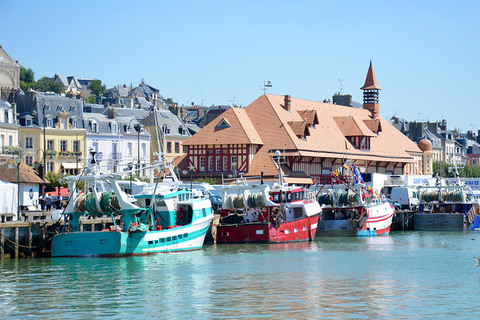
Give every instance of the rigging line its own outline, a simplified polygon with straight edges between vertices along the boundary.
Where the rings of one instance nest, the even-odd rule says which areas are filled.
[[[40,248],[41,247],[33,246],[24,246],[11,240],[7,237],[1,232],[0,231],[0,235],[9,242],[19,247],[30,249],[36,248]]]

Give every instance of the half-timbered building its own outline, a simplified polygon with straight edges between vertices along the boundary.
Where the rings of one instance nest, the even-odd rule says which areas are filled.
[[[312,183],[314,179],[322,179],[327,177],[347,161],[352,162],[363,172],[374,172],[390,174],[423,174],[426,170],[423,163],[424,155],[421,149],[386,120],[379,116],[378,93],[380,89],[377,83],[371,63],[364,86],[360,89],[364,91],[363,109],[326,103],[292,98],[288,95],[283,96],[267,94],[260,97],[244,109],[231,107],[184,143],[186,154],[179,162],[181,169],[190,171],[194,176],[210,176],[219,179],[223,176],[234,173],[243,173],[245,177],[262,175],[265,179],[278,177],[278,167],[272,156],[278,149],[284,157],[282,169],[285,182],[306,184]]]

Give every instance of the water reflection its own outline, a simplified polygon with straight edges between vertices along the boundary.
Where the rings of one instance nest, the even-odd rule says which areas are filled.
[[[476,307],[476,298],[480,281],[480,267],[474,267],[473,255],[480,255],[478,240],[468,233],[397,233],[387,237],[371,238],[322,238],[313,242],[263,245],[210,245],[199,251],[176,254],[162,254],[143,257],[74,259],[68,258],[0,261],[0,304],[3,318],[17,319],[33,316],[43,318],[79,319],[107,317],[113,319],[138,318],[191,319],[224,318],[324,318],[328,319],[351,318],[440,318],[451,317],[478,318],[480,314]]]

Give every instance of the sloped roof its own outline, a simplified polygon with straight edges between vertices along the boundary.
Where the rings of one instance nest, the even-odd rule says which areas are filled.
[[[363,86],[362,85],[361,90],[381,90],[381,89],[378,85],[376,79],[372,64],[371,60],[370,63],[370,64],[365,82]]]
[[[340,117],[334,117],[335,121],[345,137],[360,136],[375,137],[376,135],[366,126],[364,122],[360,121],[357,121],[354,117],[350,116],[347,117],[344,116]]]
[[[288,122],[291,128],[294,132],[297,137],[300,136],[304,137],[304,134],[308,134],[307,122],[305,120],[303,121],[292,121]]]
[[[291,112],[286,111],[282,106],[284,102],[284,96],[266,94],[262,96],[245,108],[246,111],[259,135],[264,142],[266,148],[270,150],[301,150],[324,151],[329,152],[334,157],[343,157],[347,151],[352,155],[366,155],[363,151],[355,149],[350,143],[338,126],[334,117],[352,117],[365,134],[370,131],[363,120],[371,119],[369,110],[336,105],[332,104],[292,98],[290,107]],[[408,152],[422,153],[417,145],[392,126],[388,121],[379,117],[379,124],[383,130],[371,141],[370,148],[371,155],[405,158],[411,158]],[[319,118],[319,125],[309,129],[310,134],[305,140],[297,138],[290,126],[283,126],[290,121],[298,121],[302,120],[297,110],[315,110]],[[349,150],[345,149],[346,144]]]
[[[374,133],[382,132],[381,123],[379,119],[365,119],[367,120],[363,120],[363,121],[368,128]]]
[[[298,111],[298,112],[302,118],[306,120],[309,126],[316,125],[319,123],[318,120],[318,118],[315,110],[300,110],[302,111]]]
[[[9,168],[9,161],[0,164],[0,174],[1,180],[12,183],[18,183],[16,182],[24,183],[41,184],[45,183],[35,172],[31,167],[27,165],[23,162],[20,162],[19,173],[18,172],[16,162],[13,168]]]
[[[229,108],[223,113],[221,117],[218,117],[203,128],[203,129],[183,143],[183,145],[214,144],[263,144],[262,140],[255,129],[255,127],[246,113],[245,109],[237,108]],[[218,127],[217,125],[225,119],[231,127]]]

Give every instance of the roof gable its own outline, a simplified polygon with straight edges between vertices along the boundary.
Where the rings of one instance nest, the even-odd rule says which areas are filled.
[[[360,136],[375,136],[368,128],[365,124],[360,121],[357,121],[352,115],[347,117],[333,117],[337,125],[345,137]]]
[[[228,121],[228,119],[222,118],[215,127],[215,132],[218,129],[223,129],[231,127]]]
[[[238,108],[229,108],[223,113],[221,118],[219,117],[212,121],[193,136],[183,143],[183,145],[194,145],[217,144],[264,144],[247,114],[244,109]],[[219,129],[218,126],[221,123],[225,123],[230,126]]]

